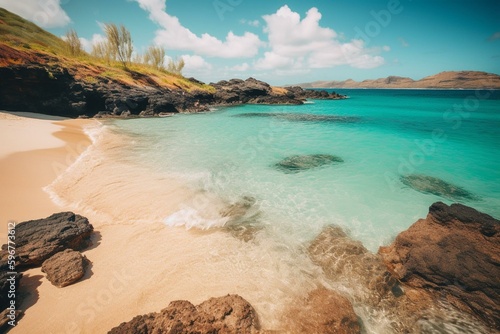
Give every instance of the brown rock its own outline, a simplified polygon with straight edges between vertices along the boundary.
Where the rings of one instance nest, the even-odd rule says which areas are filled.
[[[320,288],[313,291],[304,299],[297,301],[284,318],[286,318],[287,333],[297,333],[352,334],[361,333],[361,328],[356,314],[351,303],[348,299],[334,291],[324,288]]]
[[[64,287],[75,283],[83,277],[85,273],[85,269],[89,261],[79,252],[67,249],[54,255],[43,263],[41,271],[47,274],[47,279],[54,285],[58,287]]]
[[[216,333],[223,334],[236,333],[249,334],[258,333],[259,329],[259,325],[256,313],[252,306],[244,299],[237,295],[228,295],[224,297],[212,298],[196,306],[187,301],[175,301],[170,303],[170,305],[159,313],[153,313],[133,318],[130,322],[124,323],[112,329],[109,333],[114,334],[154,334],[167,333],[178,334],[201,333]]]
[[[500,222],[492,217],[460,204],[449,205],[439,202],[431,206],[427,218],[419,220],[407,230],[399,234],[392,245],[385,247],[381,247],[379,252],[383,257],[388,268],[397,278],[410,287],[415,288],[423,288],[447,299],[455,307],[473,314],[482,320],[491,327],[500,328],[500,314],[499,310],[500,298]]]
[[[362,243],[349,237],[340,227],[334,226],[328,226],[314,240],[308,248],[309,254],[314,263],[322,267],[327,276],[331,279],[335,281],[343,280],[351,282],[356,289],[357,293],[361,294],[363,299],[368,298],[375,304],[379,302],[381,298],[390,291],[398,295],[398,283],[389,273],[378,255],[371,253],[364,247]]]
[[[88,222],[87,218],[75,214],[71,212],[56,213],[48,218],[23,222],[16,225],[15,233],[16,241],[16,268],[20,269],[24,267],[39,266],[47,259],[53,255],[65,249],[81,250],[89,246],[90,242],[90,236],[93,230],[93,226]],[[5,262],[7,259],[7,252],[2,252],[0,262]],[[7,245],[3,245],[1,250],[6,250]]]

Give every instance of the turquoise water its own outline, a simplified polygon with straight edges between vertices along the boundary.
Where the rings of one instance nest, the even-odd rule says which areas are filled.
[[[194,188],[214,195],[229,203],[235,203],[244,196],[254,198],[259,214],[256,219],[265,231],[287,242],[303,243],[313,239],[325,225],[334,224],[342,226],[372,251],[390,242],[395,235],[426,215],[430,205],[436,201],[464,203],[499,219],[500,213],[500,91],[382,90],[335,90],[350,97],[346,100],[331,101],[315,100],[301,106],[273,106],[251,105],[223,108],[205,114],[181,115],[161,119],[113,120],[112,127],[135,138],[124,150],[128,159],[149,167],[154,171],[168,172],[184,180]],[[399,177],[412,174],[434,177],[462,188],[474,195],[469,198],[452,198],[418,191],[402,183]],[[295,173],[284,173],[273,165],[291,155],[330,154],[343,158],[343,163],[327,165]],[[196,216],[196,211],[204,211],[210,203],[203,202],[165,218],[165,223],[174,226],[185,224],[203,229],[224,224],[223,220],[212,219],[208,221]]]

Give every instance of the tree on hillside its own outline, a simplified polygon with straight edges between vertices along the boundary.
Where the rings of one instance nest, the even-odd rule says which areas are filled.
[[[129,31],[121,24],[119,28],[114,24],[105,24],[104,29],[107,36],[107,40],[108,46],[110,50],[111,57],[121,62],[125,68],[131,61],[133,50],[132,39]]]
[[[74,56],[78,56],[82,54],[83,50],[81,42],[75,30],[71,29],[66,34],[64,38],[64,39],[66,43],[70,54]]]
[[[111,53],[110,47],[107,41],[101,41],[103,42],[99,42],[92,45],[92,49],[91,53],[93,57],[99,58],[104,60],[109,64],[112,58]]]
[[[170,60],[170,61],[167,67],[167,71],[176,74],[181,75],[182,73],[182,71],[185,65],[184,59],[182,57],[178,60]]]
[[[153,67],[159,70],[165,70],[164,65],[165,51],[163,48],[156,46],[150,46],[146,52],[144,56],[144,63]]]

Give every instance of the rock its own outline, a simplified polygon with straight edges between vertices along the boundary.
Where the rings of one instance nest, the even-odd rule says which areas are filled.
[[[363,298],[364,302],[369,302],[373,305],[377,304],[389,293],[399,296],[401,293],[398,283],[390,274],[379,256],[368,251],[360,242],[349,237],[340,227],[334,226],[328,226],[315,238],[308,248],[308,253],[313,262],[320,266],[327,276],[333,280],[348,280],[356,289],[355,291],[360,294],[359,298]]]
[[[290,94],[296,98],[303,99],[330,99],[328,100],[346,99],[348,96],[341,95],[334,92],[329,93],[323,90],[318,90],[308,89],[304,90],[303,88],[296,86],[288,87],[285,88]]]
[[[168,333],[188,334],[191,333],[217,333],[221,334],[228,333],[258,333],[260,326],[254,309],[248,302],[238,295],[228,295],[224,297],[212,298],[196,306],[187,301],[175,301],[170,303],[168,307],[164,309],[159,313],[153,313],[133,318],[130,322],[123,323],[113,329],[108,333],[115,334],[131,334]]]
[[[473,200],[477,200],[477,197],[463,188],[434,177],[423,175],[415,174],[406,176],[402,176],[400,179],[403,184],[416,190],[423,193],[436,195],[452,200],[459,200],[464,199]]]
[[[86,218],[71,212],[64,212],[55,214],[45,219],[34,220],[20,223],[16,225],[16,270],[25,267],[39,266],[46,260],[53,255],[65,249],[82,250],[90,245],[90,238],[93,228]],[[1,262],[5,262],[7,258],[6,252],[2,252]],[[3,245],[1,250],[6,250],[8,245]]]
[[[294,303],[293,304],[285,317],[287,333],[302,333],[345,334],[357,334],[361,333],[361,327],[356,314],[350,301],[345,297],[334,291],[323,288],[319,288],[309,293],[307,297]]]
[[[19,291],[19,282],[22,276],[20,273],[10,274],[7,265],[2,265],[0,273],[0,311],[5,310],[10,304],[11,298],[9,298],[9,291]],[[17,298],[17,293],[16,296]]]
[[[12,325],[8,323],[12,321],[9,317],[9,316],[15,319],[15,325],[23,315],[23,311],[19,310],[12,311],[8,309],[3,310],[5,311],[0,312],[0,333],[7,333],[12,327]]]
[[[427,218],[419,220],[407,230],[399,234],[390,246],[380,248],[379,252],[382,256],[388,269],[407,286],[418,289],[424,289],[430,291],[435,295],[445,298],[450,303],[459,309],[473,314],[490,326],[500,330],[500,314],[498,307],[500,300],[500,221],[469,207],[459,204],[453,204],[449,206],[438,201],[430,207]]]
[[[45,261],[42,265],[42,272],[47,273],[47,279],[54,285],[58,287],[64,287],[77,282],[84,276],[88,262],[87,258],[77,251],[67,249],[58,253],[57,253]]]
[[[297,155],[286,158],[279,162],[275,164],[275,168],[285,173],[298,173],[298,172],[330,164],[343,162],[342,158],[336,156],[325,154],[314,154],[310,155]]]
[[[235,237],[246,242],[247,242],[255,238],[256,233],[262,230],[263,226],[260,221],[260,216],[261,212],[255,204],[257,199],[249,196],[243,196],[240,200],[227,206],[219,212],[222,217],[227,217],[228,219],[223,228]]]

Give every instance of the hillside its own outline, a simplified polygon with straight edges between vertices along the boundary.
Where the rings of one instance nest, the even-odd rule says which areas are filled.
[[[495,74],[475,71],[449,71],[426,77],[420,80],[415,80],[406,77],[390,76],[386,78],[381,78],[373,80],[366,80],[359,82],[350,79],[343,81],[319,81],[308,83],[298,84],[298,86],[305,88],[423,88],[446,89],[500,89],[500,76]]]
[[[273,87],[264,82],[251,78],[244,81],[237,79],[211,84],[205,84],[193,78],[186,78],[180,75],[158,70],[147,65],[133,63],[124,68],[122,64],[116,61],[107,62],[84,53],[77,56],[72,56],[66,42],[18,16],[0,7],[0,110],[27,111],[61,116],[74,117],[84,116],[93,117],[140,117],[161,116],[166,113],[207,111],[213,105],[231,105],[248,103],[261,104],[302,104],[305,98],[338,99],[343,97],[333,93],[313,91],[306,91],[298,87],[293,87],[288,89]]]

